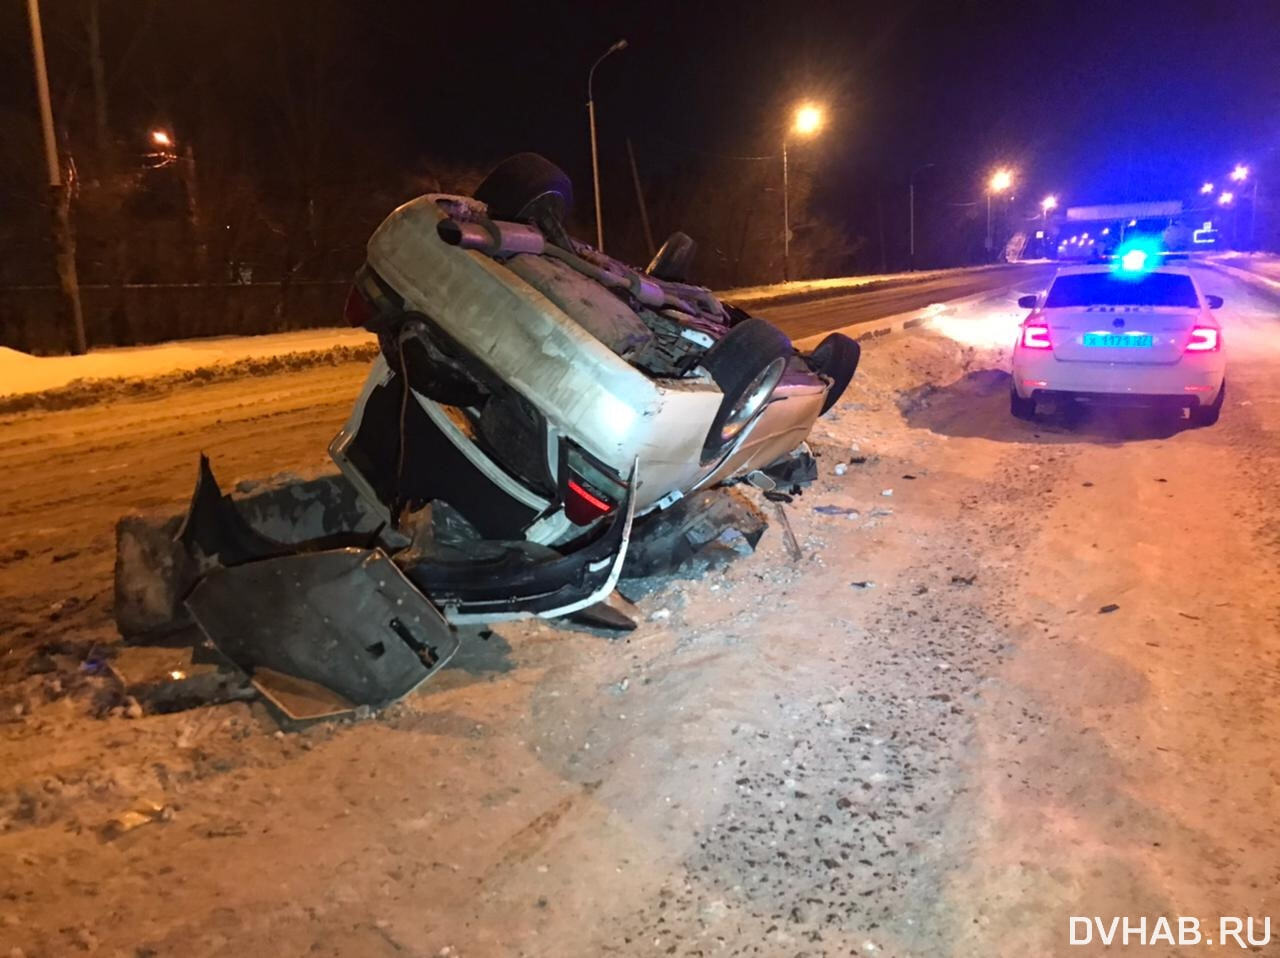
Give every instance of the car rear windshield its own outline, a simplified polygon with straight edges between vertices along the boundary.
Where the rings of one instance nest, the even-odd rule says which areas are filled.
[[[1094,272],[1059,276],[1054,281],[1048,293],[1045,304],[1046,308],[1118,305],[1176,307],[1196,308],[1198,304],[1194,286],[1189,276],[1169,273],[1148,273],[1135,278],[1108,272]]]

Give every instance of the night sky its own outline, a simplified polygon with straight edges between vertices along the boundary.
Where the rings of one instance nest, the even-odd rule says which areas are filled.
[[[894,182],[916,165],[934,162],[953,189],[1001,161],[1020,169],[1029,192],[1057,191],[1076,201],[1178,197],[1203,178],[1241,159],[1256,161],[1280,144],[1280,2],[1227,3],[866,3],[522,4],[503,14],[474,18],[463,5],[384,4],[390,55],[384,63],[406,90],[420,124],[411,134],[416,146],[433,147],[439,122],[456,131],[459,151],[504,153],[516,146],[545,150],[582,179],[588,170],[583,87],[588,66],[615,38],[626,37],[631,47],[611,57],[597,72],[597,98],[607,159],[621,171],[627,134],[648,164],[678,165],[699,150],[735,155],[776,154],[787,106],[804,97],[828,103],[832,125],[811,148],[822,152],[834,180]],[[430,33],[454,38],[425,65],[413,59],[418,41]]]
[[[235,118],[242,146],[286,179],[294,170],[272,153],[283,134],[259,91],[279,85],[288,70],[304,102],[314,37],[326,48],[326,95],[310,106],[335,127],[330,166],[355,182],[421,166],[425,158],[482,165],[524,148],[542,152],[571,172],[585,201],[591,181],[584,89],[590,63],[618,37],[631,45],[602,64],[596,78],[606,210],[634,206],[624,143],[629,136],[646,182],[678,181],[694,165],[727,178],[777,155],[790,108],[804,98],[825,104],[830,122],[819,138],[795,148],[814,172],[818,198],[863,232],[873,204],[883,199],[898,248],[910,170],[934,163],[917,178],[926,211],[982,201],[985,176],[999,163],[1018,170],[1015,204],[1030,209],[1047,192],[1059,193],[1065,204],[1184,197],[1240,160],[1275,170],[1280,139],[1280,4],[1273,0],[1145,3],[1037,2],[531,3],[299,0],[178,4],[156,0],[100,0],[115,135],[173,122],[196,138],[212,110]],[[15,134],[0,155],[9,168],[32,148],[17,132],[35,116],[23,4],[14,1],[0,10],[0,117]],[[68,117],[85,116],[90,93],[79,1],[44,0],[55,107]]]

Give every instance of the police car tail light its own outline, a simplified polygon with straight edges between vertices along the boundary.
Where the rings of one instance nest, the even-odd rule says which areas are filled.
[[[1021,344],[1024,348],[1033,349],[1051,349],[1051,344],[1048,325],[1041,321],[1028,321],[1022,328]]]
[[[1185,348],[1185,352],[1202,352],[1219,351],[1221,344],[1220,332],[1217,328],[1197,326],[1191,330],[1191,337]]]

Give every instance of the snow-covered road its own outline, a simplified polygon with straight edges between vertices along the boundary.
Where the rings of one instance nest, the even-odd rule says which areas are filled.
[[[0,420],[0,797],[0,954],[251,955],[754,955],[1043,956],[1091,952],[1069,946],[1069,916],[1280,915],[1274,754],[1280,711],[1280,305],[1227,276],[1204,274],[1206,289],[1223,294],[1232,389],[1219,426],[1190,432],[1132,410],[1034,426],[1009,418],[1002,351],[1018,318],[1007,283],[910,332],[873,341],[847,397],[813,433],[823,477],[786,508],[804,556],[791,562],[774,522],[756,554],[696,581],[676,581],[641,600],[642,627],[622,641],[547,623],[509,625],[470,639],[461,659],[400,706],[374,720],[280,736],[259,706],[238,704],[172,714],[96,719],[84,679],[58,665],[117,647],[110,621],[114,519],[129,508],[181,508],[203,449],[227,481],[318,468],[364,372],[359,362],[172,389],[170,393]],[[179,650],[123,650],[116,668],[183,668]],[[101,827],[147,802],[166,810],[117,838]]]

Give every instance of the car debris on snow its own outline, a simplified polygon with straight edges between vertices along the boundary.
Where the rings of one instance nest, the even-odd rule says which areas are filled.
[[[774,510],[782,527],[784,543],[793,561],[798,561],[803,558],[803,553],[791,527],[789,519],[786,514],[784,504],[774,502]]]
[[[813,511],[822,515],[835,516],[841,516],[851,519],[855,519],[860,516],[860,512],[857,508],[831,505],[820,505],[814,507]]]
[[[631,607],[610,600],[619,582],[703,569],[755,550],[766,520],[724,486],[743,480],[774,497],[797,495],[819,472],[803,438],[844,392],[859,365],[859,345],[842,334],[830,334],[810,353],[800,353],[780,331],[689,281],[694,241],[676,233],[642,271],[570,237],[565,229],[573,189],[562,172],[540,156],[522,153],[500,164],[471,196],[430,194],[401,205],[375,230],[346,302],[345,319],[376,334],[380,350],[350,417],[328,448],[340,474],[240,486],[238,497],[224,496],[205,457],[185,516],[123,518],[117,527],[116,617],[122,635],[147,636],[195,629],[285,717],[305,720],[380,708],[402,697],[449,662],[459,647],[458,626],[536,616],[613,630],[635,628]],[[782,506],[773,505],[792,560],[803,556]]]

